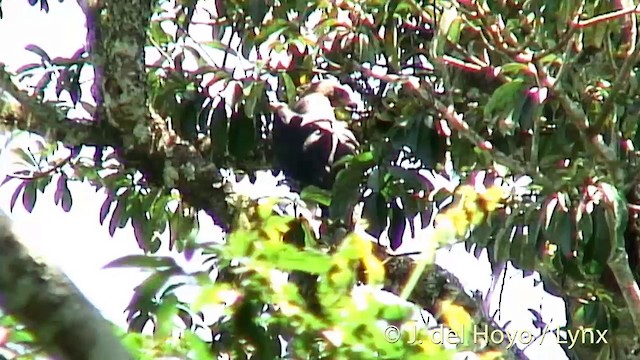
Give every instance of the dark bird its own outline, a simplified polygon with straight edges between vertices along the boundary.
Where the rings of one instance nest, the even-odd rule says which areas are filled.
[[[322,80],[311,84],[295,104],[291,107],[283,103],[275,103],[270,105],[275,113],[272,136],[274,156],[277,169],[282,170],[286,177],[297,182],[300,189],[310,185],[327,190],[331,190],[338,170],[333,165],[345,156],[355,154],[359,145],[358,141],[345,123],[336,119],[335,107],[354,107],[356,103],[351,90],[334,80]]]

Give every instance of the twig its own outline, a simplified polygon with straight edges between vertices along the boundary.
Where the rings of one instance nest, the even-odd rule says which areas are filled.
[[[640,335],[640,289],[629,266],[628,259],[628,254],[624,250],[619,252],[615,259],[609,262],[608,265],[615,278],[618,285],[623,296],[624,300],[627,305],[636,333]]]
[[[44,171],[40,171],[32,172],[29,176],[16,173],[6,175],[11,178],[25,180],[34,180],[42,178],[47,176],[51,174],[65,165],[71,160],[71,154]]]
[[[609,21],[632,14],[636,14],[640,13],[637,6],[634,7],[622,9],[596,16],[586,20],[581,20],[578,22],[573,22],[571,27],[575,28],[580,29],[596,25],[600,23]]]

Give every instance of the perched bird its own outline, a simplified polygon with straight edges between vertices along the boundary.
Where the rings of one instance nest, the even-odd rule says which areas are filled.
[[[285,176],[296,181],[301,189],[310,185],[314,185],[322,189],[328,190],[332,188],[337,172],[332,166],[345,156],[355,154],[356,150],[359,145],[358,141],[345,123],[336,119],[335,108],[341,106],[352,107],[356,104],[351,90],[334,80],[323,80],[312,83],[295,104],[291,107],[283,103],[272,103],[271,107],[275,114],[272,137],[276,167],[283,171]]]

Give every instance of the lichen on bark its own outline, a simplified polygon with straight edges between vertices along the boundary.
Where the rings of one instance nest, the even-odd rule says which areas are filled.
[[[148,118],[147,109],[147,90],[144,57],[144,47],[146,43],[146,30],[152,14],[152,2],[147,0],[138,2],[120,1],[106,1],[100,24],[100,33],[99,44],[95,48],[98,52],[94,56],[98,58],[102,68],[103,80],[102,85],[103,105],[109,124],[122,131],[132,133],[139,123],[146,123]]]

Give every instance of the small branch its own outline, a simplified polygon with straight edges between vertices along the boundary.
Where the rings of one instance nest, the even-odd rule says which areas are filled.
[[[446,65],[451,65],[466,71],[479,72],[484,71],[485,67],[475,64],[466,62],[455,58],[448,55],[442,55],[442,62]]]
[[[614,276],[623,296],[625,302],[629,311],[636,334],[640,334],[640,289],[629,266],[628,259],[628,254],[624,251],[619,251],[615,259],[609,262],[609,267]]]
[[[34,172],[29,176],[16,173],[6,175],[11,178],[23,180],[34,180],[46,177],[59,169],[63,166],[67,164],[71,159],[71,155],[51,166],[47,169],[43,171],[38,171]]]
[[[574,21],[571,25],[573,28],[580,29],[596,25],[600,23],[609,21],[624,17],[630,14],[636,14],[640,13],[637,6],[633,6],[635,7],[626,8],[593,17],[589,19],[583,20]]]

